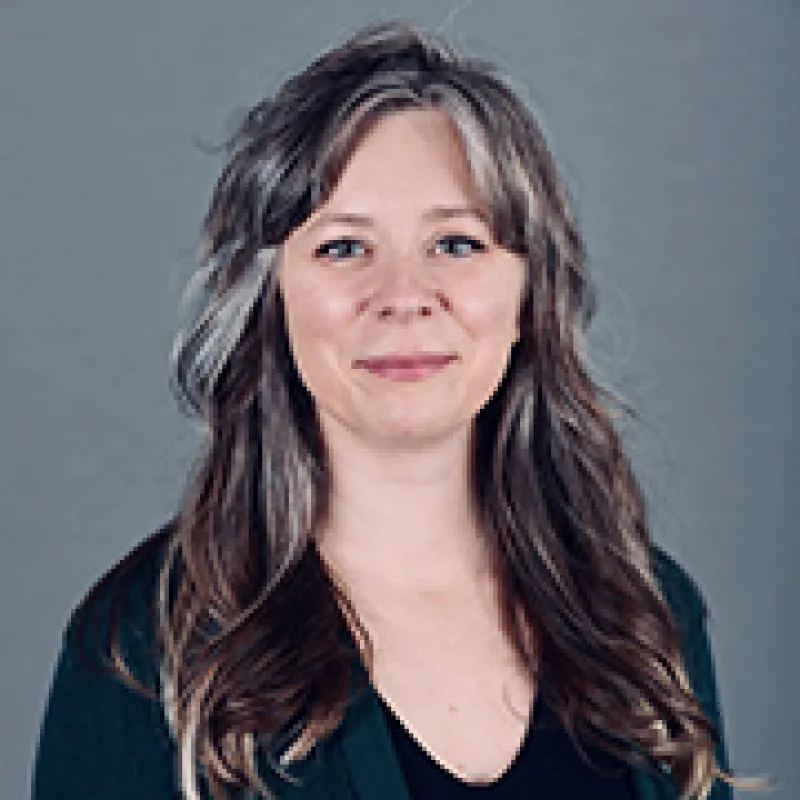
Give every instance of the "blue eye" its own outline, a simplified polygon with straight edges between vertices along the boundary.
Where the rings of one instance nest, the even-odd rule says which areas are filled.
[[[354,248],[361,248],[363,256],[366,251],[363,241],[349,237],[344,237],[328,241],[319,246],[315,251],[315,257],[338,261],[348,260],[360,253],[354,252]],[[437,246],[444,242],[449,251],[448,254],[461,258],[476,252],[485,252],[486,246],[477,239],[462,235],[448,235],[440,238],[437,242]]]
[[[315,252],[315,257],[324,257],[333,255],[331,260],[343,260],[342,256],[347,257],[343,252],[346,249],[352,249],[353,246],[364,246],[361,241],[353,238],[346,237],[329,241],[319,246]]]
[[[455,250],[451,253],[459,257],[469,255],[470,251],[465,248],[471,248],[471,252],[482,252],[486,250],[485,245],[479,241],[471,237],[460,235],[444,236],[437,241],[442,242],[447,242],[455,245]]]

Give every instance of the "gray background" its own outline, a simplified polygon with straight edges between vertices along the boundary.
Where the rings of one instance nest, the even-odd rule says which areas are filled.
[[[0,375],[0,505],[3,509],[0,622],[2,629],[0,760],[4,798],[26,797],[34,744],[60,636],[69,611],[98,576],[174,511],[199,436],[178,413],[167,388],[167,363],[181,289],[191,270],[199,223],[221,162],[192,145],[193,137],[217,142],[232,111],[254,102],[355,26],[378,17],[397,16],[444,28],[466,51],[501,63],[535,106],[576,198],[600,291],[600,307],[590,341],[596,368],[638,408],[644,422],[623,432],[649,504],[653,536],[695,575],[711,606],[710,626],[733,769],[776,777],[783,785],[772,797],[798,798],[797,588],[800,451],[796,415],[798,384],[797,334],[800,173],[796,149],[800,136],[800,6],[797,2],[496,0],[459,5],[421,0],[401,6],[371,2],[70,1],[0,3]]]

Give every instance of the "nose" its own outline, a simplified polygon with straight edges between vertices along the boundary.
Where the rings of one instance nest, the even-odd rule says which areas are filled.
[[[430,285],[430,274],[415,264],[410,264],[410,260],[402,260],[402,264],[386,265],[380,286],[373,296],[372,303],[379,319],[393,317],[403,321],[416,315],[431,316],[437,306],[449,309],[450,305],[443,293]]]
[[[379,308],[378,314],[379,318],[395,317],[402,320],[405,320],[417,314],[421,316],[432,316],[432,303],[423,301],[413,301],[409,299],[408,301],[382,303]]]

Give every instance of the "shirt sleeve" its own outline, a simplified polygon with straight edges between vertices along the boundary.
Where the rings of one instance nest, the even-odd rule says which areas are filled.
[[[669,604],[675,614],[680,633],[687,672],[693,690],[702,709],[719,734],[715,755],[719,768],[729,773],[728,751],[712,647],[707,626],[708,610],[704,596],[697,583],[686,569],[658,545],[653,545],[654,569]],[[717,777],[706,800],[733,800],[733,787]]]
[[[692,638],[692,658],[697,681],[696,690],[697,699],[704,711],[719,733],[719,739],[716,749],[717,764],[724,772],[729,772],[728,749],[724,729],[724,723],[716,677],[715,664],[706,622],[707,612],[702,603],[695,619],[694,634]],[[729,784],[718,778],[714,783],[707,800],[733,800],[733,789]]]
[[[181,797],[176,779],[174,751],[159,702],[134,691],[100,664],[95,669],[80,659],[76,649],[72,619],[65,631],[50,686],[34,758],[32,780],[32,800],[177,800]]]

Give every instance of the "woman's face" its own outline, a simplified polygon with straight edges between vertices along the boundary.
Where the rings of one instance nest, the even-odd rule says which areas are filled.
[[[393,450],[412,449],[464,429],[494,393],[504,374],[512,346],[519,337],[518,320],[525,266],[521,258],[495,245],[489,226],[480,216],[479,201],[458,135],[444,113],[433,110],[401,111],[378,121],[355,149],[329,199],[286,239],[282,250],[278,278],[285,309],[288,336],[300,377],[314,398],[323,431],[344,428],[376,447]],[[458,359],[427,378],[408,382],[393,381],[355,364],[359,359],[419,351],[456,354]]]

